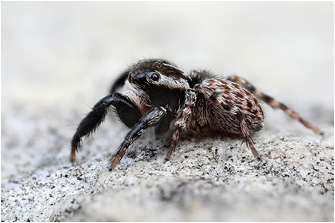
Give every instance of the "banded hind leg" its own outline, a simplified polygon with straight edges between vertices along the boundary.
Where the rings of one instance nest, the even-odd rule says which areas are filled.
[[[287,106],[280,102],[279,102],[272,97],[266,94],[265,94],[257,89],[249,82],[243,78],[236,76],[230,76],[226,78],[226,79],[239,84],[245,88],[259,99],[265,102],[273,108],[276,109],[280,109],[282,110],[288,115],[294,119],[299,121],[301,123],[308,128],[312,130],[316,133],[320,135],[324,135],[324,132],[323,132],[305,120],[299,115],[291,109],[287,107]]]

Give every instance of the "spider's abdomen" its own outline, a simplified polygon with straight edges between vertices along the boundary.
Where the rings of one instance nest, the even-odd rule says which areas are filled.
[[[200,128],[205,128],[210,127],[222,131],[236,133],[241,133],[240,123],[238,119],[240,114],[245,121],[250,131],[257,131],[261,129],[263,125],[264,115],[262,108],[255,96],[243,87],[233,82],[217,78],[211,78],[203,81],[202,83],[195,85],[195,89],[199,92],[199,97],[195,111],[195,120]]]

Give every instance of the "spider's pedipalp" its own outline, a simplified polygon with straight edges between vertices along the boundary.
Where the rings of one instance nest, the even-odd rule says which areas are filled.
[[[243,78],[236,76],[230,76],[226,78],[226,79],[234,82],[239,84],[244,87],[258,98],[266,103],[275,109],[280,109],[282,110],[288,115],[294,119],[297,120],[303,124],[303,125],[312,130],[316,133],[320,135],[324,135],[324,132],[321,131],[317,128],[305,120],[299,115],[291,109],[287,107],[287,106],[280,102],[279,102],[272,97],[266,94],[265,94],[257,89],[249,82]]]

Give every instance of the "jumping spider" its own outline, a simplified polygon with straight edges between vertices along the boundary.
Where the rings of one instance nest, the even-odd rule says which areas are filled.
[[[246,80],[237,76],[231,76],[224,78],[216,77],[206,71],[193,71],[187,74],[168,61],[159,59],[141,60],[124,72],[116,81],[110,90],[110,94],[100,100],[80,123],[72,139],[71,161],[75,160],[76,152],[80,146],[82,137],[91,135],[104,120],[109,110],[110,106],[114,106],[121,121],[131,129],[120,146],[110,166],[112,171],[125,153],[128,147],[143,134],[146,129],[154,126],[156,135],[172,130],[172,138],[169,150],[165,160],[169,160],[181,133],[192,130],[199,134],[208,132],[217,131],[223,133],[227,132],[241,135],[257,160],[261,159],[250,137],[251,133],[261,130],[263,126],[264,114],[258,99],[262,100],[275,109],[281,109],[287,114],[318,134],[323,135],[321,131],[303,119],[296,113],[283,104],[258,90]],[[122,86],[124,90],[122,94],[115,91]]]

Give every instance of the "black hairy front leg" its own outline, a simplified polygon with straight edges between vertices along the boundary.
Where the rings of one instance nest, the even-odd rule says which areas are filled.
[[[71,146],[72,147],[71,152],[71,161],[74,161],[76,156],[76,152],[80,146],[82,137],[86,136],[87,137],[97,129],[100,124],[104,121],[107,114],[111,105],[115,106],[117,112],[123,114],[119,118],[129,127],[131,127],[140,119],[141,115],[139,110],[127,97],[123,95],[118,93],[114,93],[103,98],[98,102],[97,102],[93,108],[81,122],[77,128],[75,133],[72,139]]]
[[[167,109],[164,108],[160,106],[161,107],[156,107],[152,109],[141,118],[138,123],[134,125],[130,132],[126,135],[125,139],[119,147],[117,152],[113,160],[111,165],[110,170],[113,170],[120,160],[121,160],[129,146],[133,144],[133,142],[141,136],[148,127],[156,125],[167,112]]]

